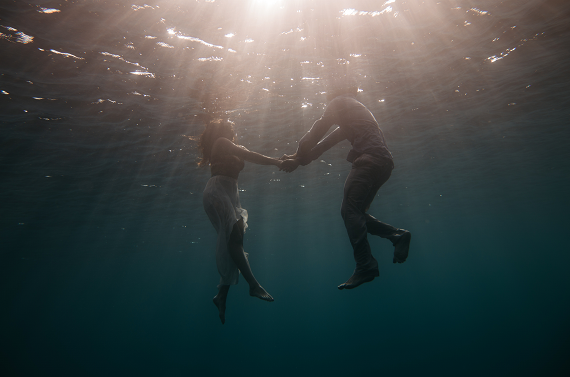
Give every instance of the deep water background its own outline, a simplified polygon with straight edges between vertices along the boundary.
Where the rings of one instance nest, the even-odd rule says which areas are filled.
[[[1,1],[0,10],[0,373],[4,376],[349,376],[566,376],[570,370],[570,283],[568,246],[570,173],[570,2],[553,0],[333,1],[120,1]],[[218,280],[214,257],[215,233],[202,208],[201,193],[210,173],[197,167],[196,143],[187,137],[198,135],[212,112],[235,121],[240,144],[275,158],[294,151],[298,140],[325,108],[323,77],[335,66],[348,67],[360,82],[360,98],[379,120],[397,165],[390,180],[382,187],[369,212],[414,234],[408,262],[394,266],[389,242],[371,237],[374,255],[380,262],[380,278],[349,292],[335,288],[349,277],[353,268],[351,249],[339,214],[343,183],[351,166],[344,160],[351,145],[345,142],[324,154],[321,159],[288,175],[272,167],[248,164],[240,176],[241,202],[251,215],[244,243],[257,279],[276,298],[273,304],[250,298],[243,280],[229,291],[226,325],[221,325],[212,301]]]

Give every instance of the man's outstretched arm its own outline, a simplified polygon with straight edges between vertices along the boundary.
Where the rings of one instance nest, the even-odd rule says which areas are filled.
[[[340,127],[337,127],[334,131],[330,133],[327,137],[322,140],[313,148],[309,152],[307,157],[312,161],[318,158],[325,152],[335,145],[344,140],[348,138]]]
[[[340,127],[339,127],[322,140],[313,148],[307,153],[301,157],[296,153],[293,155],[284,155],[280,160],[295,160],[301,165],[305,166],[314,160],[318,158],[325,152],[333,146],[346,139],[347,139],[346,135]]]
[[[301,139],[296,153],[295,152],[295,156],[303,160],[307,160],[311,151],[324,136],[330,128],[332,124],[328,122],[322,117],[316,121],[311,128]]]

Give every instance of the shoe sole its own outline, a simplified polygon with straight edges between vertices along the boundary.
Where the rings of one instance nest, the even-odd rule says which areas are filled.
[[[409,251],[409,247],[411,239],[411,233],[407,230],[401,237],[396,246],[396,249],[394,253],[393,263],[401,263],[405,262],[408,256]]]

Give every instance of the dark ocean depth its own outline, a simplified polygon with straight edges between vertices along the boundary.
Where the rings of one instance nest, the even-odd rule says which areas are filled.
[[[353,0],[128,0],[0,0],[0,376],[328,376],[567,376],[570,372],[570,250],[567,243],[570,221],[570,3],[565,0]],[[343,185],[351,166],[345,159],[351,144],[343,141],[316,161],[289,174],[274,167],[247,164],[240,176],[240,200],[250,214],[244,243],[254,274],[276,301],[269,303],[250,297],[244,280],[230,289],[224,326],[212,301],[219,279],[214,258],[216,234],[202,207],[202,195],[210,170],[197,167],[196,137],[212,114],[234,120],[240,145],[272,157],[294,152],[298,141],[326,108],[324,76],[339,65],[350,70],[360,85],[359,99],[376,115],[397,166],[369,209],[376,218],[412,232],[410,255],[405,264],[392,264],[393,246],[386,240],[369,236],[381,276],[351,291],[336,288],[351,275],[355,263],[340,213]]]

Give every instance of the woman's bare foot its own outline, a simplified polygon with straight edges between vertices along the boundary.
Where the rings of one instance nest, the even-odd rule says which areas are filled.
[[[223,325],[225,322],[225,310],[226,308],[225,301],[221,300],[218,296],[215,296],[213,300],[214,304],[215,304],[219,311],[219,316],[222,323]]]
[[[213,299],[214,304],[215,304],[219,311],[219,317],[223,325],[224,323],[225,325],[225,318],[226,302],[227,296],[229,289],[229,285],[224,285],[219,288],[218,296],[217,294]]]
[[[275,300],[273,298],[262,286],[258,285],[257,286],[251,287],[249,292],[250,296],[257,297],[263,300],[271,302]]]

